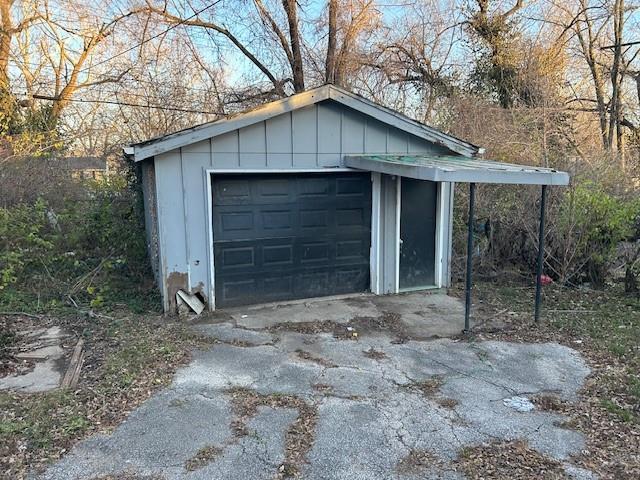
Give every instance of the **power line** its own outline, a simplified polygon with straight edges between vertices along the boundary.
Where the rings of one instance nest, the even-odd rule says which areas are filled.
[[[189,113],[195,113],[213,115],[224,115],[224,112],[217,112],[183,108],[143,104],[137,103],[106,100],[82,99],[76,98],[67,100],[71,102],[107,104],[115,105],[137,107],[180,112]],[[55,101],[59,100],[59,97],[46,95],[33,94],[32,98],[37,99]]]
[[[640,45],[640,41],[632,41],[634,42],[629,42],[611,45],[604,46],[600,47],[601,50],[612,49],[613,49],[617,47],[624,47],[631,46]]]
[[[89,69],[108,62],[120,56],[130,52],[145,44],[146,43],[163,35],[183,24],[191,20],[210,8],[221,2],[223,0],[216,0],[216,1],[204,7],[185,19],[183,19],[155,35],[143,40],[137,44],[108,58],[84,68],[79,71],[79,74]]]

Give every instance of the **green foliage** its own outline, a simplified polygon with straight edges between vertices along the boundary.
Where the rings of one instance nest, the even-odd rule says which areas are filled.
[[[611,259],[619,243],[634,233],[635,223],[640,214],[640,199],[626,200],[606,192],[601,186],[591,182],[585,182],[568,191],[562,198],[558,211],[557,221],[558,235],[560,239],[570,235],[574,240],[573,251],[574,275],[584,275],[587,280],[599,286],[604,285]]]
[[[0,140],[5,141],[14,155],[22,155],[41,156],[62,148],[63,144],[58,129],[58,119],[54,116],[51,104],[39,105],[20,105],[17,99],[7,86],[0,84]]]
[[[94,181],[87,185],[88,193],[85,199],[66,202],[61,211],[53,212],[44,201],[39,200],[33,204],[0,209],[0,309],[41,311],[73,305],[83,305],[87,308],[106,308],[118,303],[133,305],[136,312],[156,308],[157,297],[150,282],[140,198],[136,189],[123,176],[113,176],[104,180]]]

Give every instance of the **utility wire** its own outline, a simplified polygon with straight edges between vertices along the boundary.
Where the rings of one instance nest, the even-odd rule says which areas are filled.
[[[89,69],[108,62],[116,58],[132,51],[148,42],[161,36],[189,21],[198,16],[198,15],[211,8],[223,0],[216,0],[216,1],[195,12],[190,16],[170,26],[166,29],[146,39],[131,47],[101,61],[86,67],[80,70],[79,74]]]
[[[70,102],[87,103],[93,103],[117,105],[124,106],[139,107],[162,110],[190,113],[195,113],[213,115],[224,115],[224,112],[219,112],[173,107],[127,102],[107,100],[82,99],[76,98],[74,99],[69,99]],[[32,98],[37,99],[54,101],[59,100],[59,97],[45,95],[33,94]]]

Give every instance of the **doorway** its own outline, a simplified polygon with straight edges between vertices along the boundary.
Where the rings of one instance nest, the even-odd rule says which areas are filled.
[[[435,275],[437,200],[437,183],[433,182],[402,177],[400,185],[400,244],[398,281],[400,290],[413,290],[432,287],[436,285]]]

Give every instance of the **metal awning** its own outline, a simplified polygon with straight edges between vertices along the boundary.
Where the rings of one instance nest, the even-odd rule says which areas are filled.
[[[472,278],[472,257],[474,238],[474,216],[476,183],[541,185],[540,216],[538,239],[538,253],[536,273],[536,285],[534,319],[539,322],[541,309],[542,277],[544,262],[544,230],[547,189],[550,185],[564,186],[569,184],[569,175],[565,172],[548,168],[511,164],[456,155],[442,155],[408,154],[406,155],[345,155],[344,160],[345,165],[352,168],[427,181],[469,183],[469,204],[467,243],[465,301],[465,323],[464,332],[468,333],[470,329]]]
[[[520,165],[467,157],[460,155],[448,155],[444,156],[419,154],[408,155],[346,155],[343,160],[348,167],[423,180],[442,182],[457,182],[480,183],[545,185],[569,185],[569,175],[565,172],[549,168]]]

